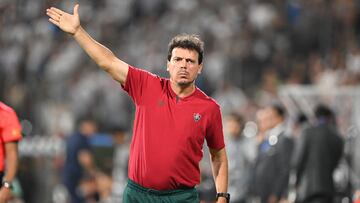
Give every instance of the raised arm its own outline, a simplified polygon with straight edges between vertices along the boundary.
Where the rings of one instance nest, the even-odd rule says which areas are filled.
[[[50,22],[57,26],[62,30],[67,33],[71,34],[78,43],[93,60],[104,70],[110,74],[113,78],[115,80],[124,85],[128,72],[128,64],[119,59],[107,48],[95,40],[82,28],[80,24],[80,20],[78,12],[79,6],[80,5],[76,4],[73,10],[73,14],[67,13],[59,9],[52,7],[46,10]]]

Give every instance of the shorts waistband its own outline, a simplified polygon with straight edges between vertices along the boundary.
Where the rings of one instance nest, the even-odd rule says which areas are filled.
[[[181,193],[188,192],[195,189],[195,187],[184,187],[179,189],[169,190],[158,190],[147,188],[144,187],[138,184],[130,179],[128,179],[128,187],[129,187],[136,190],[141,191],[145,193],[147,193],[161,196],[162,195],[171,195]]]

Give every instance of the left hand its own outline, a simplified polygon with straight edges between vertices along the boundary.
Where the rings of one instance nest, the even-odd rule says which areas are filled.
[[[217,201],[215,202],[218,203],[227,203],[227,202],[226,198],[222,197],[219,197]]]
[[[59,27],[63,31],[73,35],[79,30],[80,26],[80,19],[78,11],[79,7],[79,4],[76,4],[73,9],[73,14],[68,13],[54,7],[52,7],[46,10],[46,14],[50,17],[49,20],[50,22]]]
[[[10,201],[11,195],[11,190],[7,188],[3,187],[0,189],[0,203],[6,203],[9,199]]]

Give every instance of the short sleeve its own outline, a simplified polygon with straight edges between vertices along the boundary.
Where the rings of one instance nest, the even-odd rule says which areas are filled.
[[[1,132],[1,136],[4,142],[8,142],[17,141],[21,139],[22,138],[21,131],[21,126],[15,112],[13,111],[9,111],[1,115],[6,117],[5,123],[4,121]]]
[[[150,87],[149,83],[153,80],[159,77],[157,76],[144,70],[139,69],[131,66],[129,66],[129,69],[125,83],[122,87],[129,95],[133,100],[136,104],[140,104],[143,102],[144,96]]]
[[[214,149],[221,149],[225,147],[223,131],[222,120],[220,109],[221,108],[217,105],[212,112],[212,115],[207,128],[206,135],[206,139],[208,147]]]

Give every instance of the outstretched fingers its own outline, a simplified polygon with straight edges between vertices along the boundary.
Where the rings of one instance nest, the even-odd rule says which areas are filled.
[[[53,7],[52,7],[48,10],[50,10],[60,15],[60,16],[64,14],[65,14],[65,12],[57,8]]]
[[[74,6],[74,14],[70,14],[54,7],[53,7],[46,9],[46,13],[49,18],[49,22],[57,26],[62,30],[68,33],[73,34],[76,32],[80,25],[80,20],[78,14],[78,10],[79,6],[78,4]]]
[[[49,21],[59,27],[60,23],[59,25],[59,21],[55,21],[54,19],[50,18],[49,17]]]
[[[47,9],[47,15],[52,19],[56,21],[60,21],[61,16],[62,15],[58,13],[51,9]]]
[[[78,15],[79,4],[76,4],[74,7],[73,11],[74,15],[78,16],[76,15]]]

